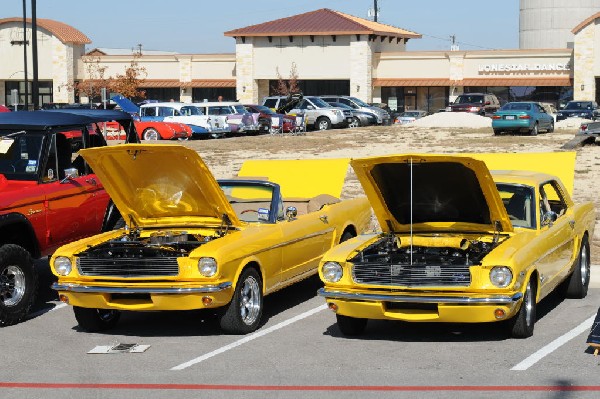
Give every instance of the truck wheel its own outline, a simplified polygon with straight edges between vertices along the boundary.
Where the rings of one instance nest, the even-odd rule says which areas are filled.
[[[258,272],[252,268],[247,268],[241,274],[236,286],[233,297],[225,312],[220,320],[221,328],[228,333],[237,334],[246,334],[254,331],[258,328],[261,318],[263,310],[263,300],[261,279]]]
[[[586,297],[590,279],[590,250],[587,237],[584,237],[581,242],[580,251],[575,266],[574,270],[565,282],[566,286],[566,296],[569,298],[581,299]]]
[[[20,321],[26,316],[34,302],[37,291],[38,278],[29,252],[17,245],[11,244],[7,244],[0,247],[0,326],[8,326],[16,323]]]
[[[329,130],[331,127],[331,121],[326,117],[319,117],[316,121],[315,126],[317,130]]]
[[[350,336],[354,336],[359,335],[363,333],[366,327],[368,319],[359,318],[355,318],[336,314],[337,324],[339,328],[343,335]]]
[[[156,129],[152,128],[147,128],[143,133],[143,139],[146,140],[160,140],[161,137],[160,136]]]
[[[74,306],[73,308],[75,317],[80,327],[86,331],[91,332],[96,332],[105,331],[115,327],[119,320],[120,316],[120,312],[116,310],[105,309],[85,308]]]
[[[527,338],[533,335],[534,327],[536,319],[536,299],[535,301],[536,294],[534,285],[530,279],[528,282],[523,300],[520,308],[516,316],[509,320],[510,331],[512,338]]]

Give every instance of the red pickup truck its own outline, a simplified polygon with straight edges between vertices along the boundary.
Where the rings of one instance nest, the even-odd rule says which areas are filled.
[[[0,326],[7,326],[20,321],[26,316],[35,299],[37,288],[37,276],[33,263],[33,259],[49,255],[58,247],[66,243],[111,229],[122,219],[103,187],[85,161],[75,153],[76,149],[104,146],[106,142],[96,124],[111,121],[118,121],[128,133],[127,142],[140,142],[129,114],[118,111],[92,110],[62,110],[55,111],[13,112],[0,114]]]

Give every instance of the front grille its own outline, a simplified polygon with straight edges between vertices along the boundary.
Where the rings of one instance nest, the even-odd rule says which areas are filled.
[[[343,113],[345,117],[351,117],[352,115],[351,111],[349,110],[343,110]]]
[[[419,264],[407,265],[383,263],[357,263],[353,265],[352,272],[353,279],[356,283],[370,285],[401,286],[405,287],[440,286],[456,286],[461,287],[471,285],[471,274],[468,266],[462,265],[427,265]]]
[[[92,258],[86,257],[84,258],[77,258],[77,267],[81,275],[88,276],[96,276],[119,277],[129,278],[152,277],[177,276],[179,271],[177,261],[177,257],[136,258]]]

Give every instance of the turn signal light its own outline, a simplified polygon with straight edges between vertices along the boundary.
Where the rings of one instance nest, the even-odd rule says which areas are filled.
[[[67,304],[69,304],[69,300],[68,296],[64,295],[65,294],[60,294],[59,296],[59,300],[64,303]]]
[[[500,308],[497,308],[494,312],[496,319],[501,319],[505,318],[506,314],[504,310]]]
[[[210,306],[213,300],[211,297],[205,296],[203,297],[202,298],[202,302],[204,306]]]
[[[334,303],[328,303],[328,305],[329,309],[333,311],[333,312],[337,312],[338,308],[338,306]]]

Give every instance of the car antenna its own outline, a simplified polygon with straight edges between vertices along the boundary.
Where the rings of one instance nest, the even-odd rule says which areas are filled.
[[[409,161],[410,163],[410,191],[409,189],[410,195],[410,265],[414,264],[413,263],[413,161],[412,156]]]

